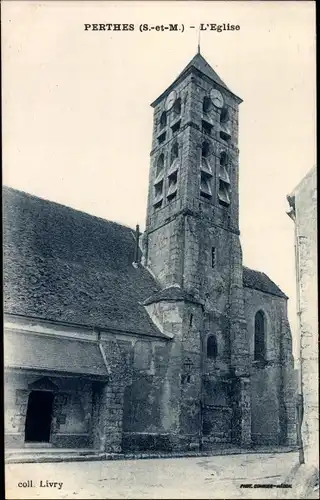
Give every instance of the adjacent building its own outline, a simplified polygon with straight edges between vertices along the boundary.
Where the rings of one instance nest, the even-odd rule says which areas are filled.
[[[319,468],[319,415],[318,366],[319,361],[318,354],[318,306],[317,295],[318,291],[317,280],[317,189],[316,168],[313,167],[294,190],[287,198],[290,206],[288,213],[295,225],[295,252],[296,274],[297,304],[297,324],[300,352],[300,393],[303,398],[302,428],[301,429],[305,464]]]

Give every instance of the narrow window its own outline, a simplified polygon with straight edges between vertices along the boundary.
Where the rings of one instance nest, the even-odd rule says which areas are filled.
[[[263,311],[258,311],[255,316],[254,345],[254,359],[257,361],[263,361],[265,358],[265,316]]]
[[[211,166],[209,160],[209,156],[210,146],[208,142],[204,142],[202,145],[201,156],[201,163],[200,163],[202,174],[207,174],[208,177],[212,177],[212,171]]]
[[[203,158],[207,158],[209,155],[210,149],[210,145],[207,141],[203,142],[202,147],[202,156]]]
[[[218,199],[220,205],[227,208],[230,204],[230,195],[229,197],[230,183],[226,182],[220,178],[219,180],[219,184]]]
[[[210,111],[211,107],[211,99],[209,97],[205,96],[203,100],[203,111],[204,113],[208,113]]]
[[[181,112],[181,98],[177,98],[174,104],[173,109],[175,113],[180,114]]]
[[[210,335],[207,339],[207,357],[209,358],[216,359],[218,352],[217,340],[215,335]]]
[[[155,197],[159,197],[162,194],[163,190],[163,181],[160,182],[155,185]]]
[[[177,193],[177,177],[178,173],[177,170],[171,174],[168,178],[168,188],[167,197],[168,201],[170,201],[176,197]]]
[[[158,138],[158,143],[160,144],[164,142],[166,138],[166,132],[162,133]]]
[[[211,252],[211,267],[214,269],[216,265],[216,248],[214,247],[212,247]]]
[[[200,185],[200,195],[204,197],[204,198],[211,199],[212,197],[211,185],[210,181],[210,177],[209,177],[203,172],[201,172]]]
[[[220,114],[220,123],[226,123],[229,119],[229,112],[227,107],[223,107]]]
[[[220,155],[219,183],[219,187],[218,196],[219,204],[227,208],[230,204],[230,180],[229,175],[227,169],[229,161],[228,154],[223,150]]]
[[[173,133],[177,132],[180,128],[181,120],[180,120],[174,124],[171,128]]]
[[[156,164],[156,177],[154,183],[154,199],[153,203],[156,210],[157,209],[161,208],[162,204],[163,196],[163,187],[164,181],[163,183],[164,161],[164,155],[165,154],[161,153],[158,158]]]
[[[220,138],[227,142],[229,142],[231,137],[230,132],[223,130],[221,130],[220,133]]]
[[[164,155],[165,154],[161,153],[158,158],[156,165],[156,175],[157,175],[163,170],[164,166]]]
[[[175,142],[172,147],[171,149],[170,158],[170,166],[177,157],[178,159],[179,151],[179,147],[177,142]]]
[[[159,201],[154,204],[154,208],[155,210],[159,210],[162,206],[162,200]]]
[[[224,151],[222,151],[220,155],[220,165],[225,166],[229,165],[228,164],[229,158],[228,159],[228,154]]]
[[[160,118],[160,129],[164,128],[167,124],[167,115],[166,111],[163,111]]]
[[[202,132],[208,135],[211,135],[211,131],[213,127],[213,125],[212,125],[206,121],[204,120],[202,120]]]

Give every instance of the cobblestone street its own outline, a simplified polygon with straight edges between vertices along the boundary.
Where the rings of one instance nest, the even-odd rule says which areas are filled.
[[[283,483],[298,460],[297,452],[272,454],[244,454],[223,456],[162,459],[129,460],[31,464],[11,464],[6,466],[6,499],[46,498],[54,499],[71,498],[88,498],[107,499],[115,498],[144,499],[165,499],[174,498],[178,499],[269,498],[282,498],[291,491],[278,488],[261,488],[257,489],[240,488],[240,484],[266,485]]]

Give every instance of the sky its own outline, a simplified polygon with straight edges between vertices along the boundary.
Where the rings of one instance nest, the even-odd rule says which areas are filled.
[[[289,318],[295,341],[296,320],[294,246],[294,226],[286,212],[288,205],[286,197],[315,164],[315,2],[191,2],[104,2],[74,1],[20,2],[12,0],[2,4],[3,124],[3,184],[133,227],[137,224],[144,230],[147,195],[153,112],[149,104],[165,90],[197,52],[198,30],[188,27],[203,24],[232,24],[241,26],[238,31],[205,30],[200,33],[201,53],[233,92],[243,99],[239,112],[240,186],[240,231],[245,265],[266,272],[289,297]],[[134,31],[85,31],[84,24],[134,23]],[[150,26],[178,23],[185,31],[176,32],[151,30],[140,32],[139,25],[146,23]]]

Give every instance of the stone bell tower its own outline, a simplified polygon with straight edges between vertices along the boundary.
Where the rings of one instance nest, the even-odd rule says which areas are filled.
[[[244,317],[244,303],[242,277],[242,256],[239,235],[239,204],[238,183],[239,169],[238,154],[238,108],[241,101],[224,83],[213,69],[198,52],[173,83],[153,102],[154,115],[146,228],[144,238],[144,262],[163,287],[163,298],[169,289],[172,302],[175,297],[184,303],[180,330],[181,370],[183,380],[184,367],[190,362],[193,369],[187,396],[199,404],[199,426],[209,429],[213,420],[229,421],[227,428],[212,431],[212,440],[231,440],[232,428],[242,429],[237,434],[237,440],[244,444],[250,442],[250,408],[248,366],[249,358],[246,323]],[[224,401],[229,420],[222,414],[210,414],[210,407],[216,406],[211,394],[218,394],[217,398]],[[237,402],[237,425],[232,416],[232,406]],[[210,342],[215,345],[213,356],[209,356],[208,349]],[[183,414],[183,400],[179,412]]]

